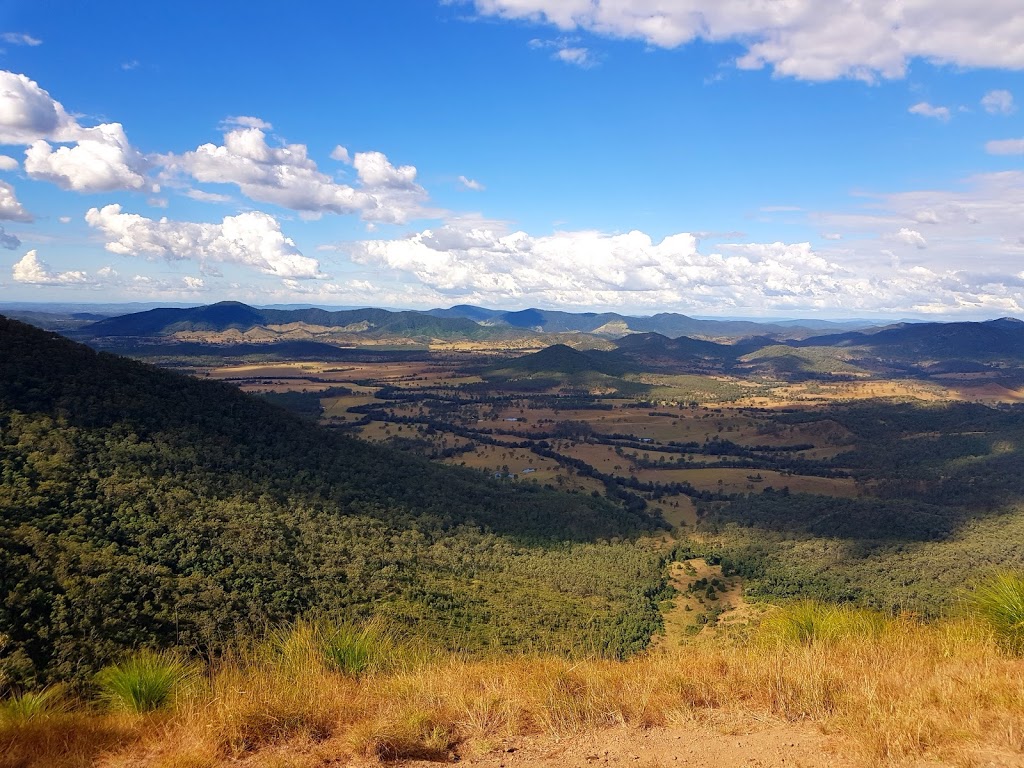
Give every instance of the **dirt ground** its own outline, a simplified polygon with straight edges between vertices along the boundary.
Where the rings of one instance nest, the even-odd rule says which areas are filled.
[[[666,768],[670,766],[712,766],[719,768],[755,766],[762,768],[773,766],[826,766],[841,768],[858,764],[843,757],[841,747],[810,724],[772,724],[752,730],[696,724],[682,726],[641,730],[623,727],[609,729],[557,740],[538,739],[506,744],[482,755],[461,757],[458,763],[486,768],[581,768],[593,766],[634,766],[638,768]],[[416,761],[402,764],[411,768],[427,768],[438,764]]]

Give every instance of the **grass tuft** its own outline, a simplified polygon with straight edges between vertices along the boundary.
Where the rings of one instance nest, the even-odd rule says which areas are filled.
[[[979,585],[968,597],[968,603],[973,613],[990,627],[1000,645],[1009,652],[1016,655],[1024,655],[1024,574],[1005,572],[994,576]]]
[[[150,712],[167,706],[173,702],[174,698],[183,688],[197,680],[199,676],[199,666],[185,661],[174,653],[159,653],[151,651],[140,651],[121,662],[103,669],[96,677],[96,683],[102,697],[113,708],[136,713]]]
[[[824,604],[814,601],[802,601],[777,610],[763,621],[759,629],[761,638],[771,641],[807,645],[853,637],[877,638],[887,630],[890,620],[878,613],[845,605]]]
[[[9,722],[26,722],[65,712],[69,707],[63,686],[58,685],[48,687],[36,692],[27,692],[13,696],[4,701],[0,702],[0,719]]]

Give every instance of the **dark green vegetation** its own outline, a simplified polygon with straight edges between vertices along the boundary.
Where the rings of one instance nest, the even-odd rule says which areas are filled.
[[[854,500],[770,490],[703,507],[701,529],[720,535],[728,548],[728,567],[748,578],[752,594],[774,600],[809,596],[826,600],[851,601],[886,610],[906,609],[931,616],[955,609],[964,587],[997,570],[1024,568],[1024,407],[998,408],[962,403],[929,406],[875,402],[854,406],[835,406],[823,412],[780,415],[782,424],[827,417],[851,432],[851,449],[832,460],[857,479],[863,494]]]
[[[244,395],[229,385],[188,378],[84,347],[0,317],[0,685],[86,677],[129,648],[178,646],[209,652],[308,612],[324,612],[352,620],[375,615],[445,646],[474,650],[507,648],[593,651],[618,656],[637,651],[660,625],[657,604],[665,588],[662,558],[631,538],[658,527],[651,518],[598,498],[493,482],[476,472],[438,467],[423,459],[328,432],[259,398]]]
[[[259,310],[235,303],[111,318],[91,326],[92,341],[204,373],[228,361],[318,361],[324,365],[240,369],[236,384],[269,389],[261,398],[240,394],[231,384],[197,380],[89,349],[11,321],[0,320],[0,686],[87,677],[129,648],[187,648],[209,653],[303,615],[327,614],[333,622],[360,621],[370,616],[446,647],[481,652],[492,648],[627,655],[642,648],[660,625],[657,602],[665,595],[663,560],[643,534],[665,530],[661,518],[686,521],[690,530],[696,510],[703,553],[721,560],[729,572],[742,575],[750,596],[781,601],[804,596],[935,615],[956,606],[958,589],[994,568],[1024,566],[1024,408],[872,402],[776,410],[732,404],[737,399],[769,397],[787,382],[979,373],[986,384],[1019,382],[1024,358],[1024,324],[1012,321],[901,326],[876,332],[817,337],[804,343],[764,335],[726,344],[653,332],[621,337],[612,352],[559,345],[513,357],[498,342],[537,335],[533,323],[558,332],[571,332],[607,349],[613,334],[626,333],[616,316],[593,316],[589,332],[572,328],[568,313],[490,313],[473,307],[475,317],[385,311]],[[381,349],[382,339],[491,339],[503,356]],[[368,347],[346,348],[319,340],[365,337]],[[360,431],[390,445],[357,442],[342,433]],[[425,457],[477,466],[477,469],[440,468]],[[266,329],[300,326],[312,338]],[[317,427],[324,403],[334,414],[323,415],[336,429]]]
[[[515,358],[505,363],[485,369],[482,374],[493,384],[509,383],[533,390],[551,388],[571,388],[583,391],[599,389],[630,395],[643,395],[651,392],[651,387],[623,378],[631,369],[631,362],[614,353],[598,351],[581,351],[562,344],[556,344],[534,353]]]

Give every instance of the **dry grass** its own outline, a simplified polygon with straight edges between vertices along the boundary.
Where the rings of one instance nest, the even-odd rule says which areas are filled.
[[[317,755],[363,755],[388,760],[411,757],[445,759],[454,749],[464,754],[529,734],[561,736],[618,724],[647,727],[711,719],[809,721],[840,737],[852,757],[867,764],[908,763],[924,758],[968,764],[978,747],[1024,753],[1024,659],[1006,653],[985,628],[966,620],[926,626],[910,620],[882,620],[846,614],[817,619],[819,628],[793,637],[770,622],[744,642],[709,636],[625,662],[594,660],[579,662],[550,657],[501,657],[479,660],[391,652],[387,660],[358,677],[332,669],[315,648],[275,656],[262,653],[226,660],[210,671],[208,687],[194,690],[162,718],[63,713],[48,729],[46,720],[0,726],[0,766],[65,766],[86,765],[192,767],[225,765],[242,758],[255,765],[315,765]]]

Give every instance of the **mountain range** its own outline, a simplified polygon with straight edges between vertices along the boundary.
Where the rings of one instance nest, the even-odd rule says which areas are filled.
[[[632,333],[655,332],[674,338],[682,336],[719,340],[733,340],[750,336],[766,336],[775,339],[805,338],[830,326],[819,321],[788,321],[784,324],[729,320],[700,320],[679,314],[664,313],[648,317],[636,317],[610,313],[579,313],[534,309],[510,312],[467,305],[424,311],[395,311],[373,308],[346,310],[257,308],[238,302],[222,302],[206,306],[185,308],[159,308],[101,319],[78,329],[82,338],[162,337],[193,333],[223,333],[250,334],[259,331],[295,337],[336,336],[342,334],[369,339],[434,340],[459,340],[474,341],[528,338],[542,334],[586,334],[609,339],[620,338]],[[844,324],[835,326],[844,331],[850,328]]]

